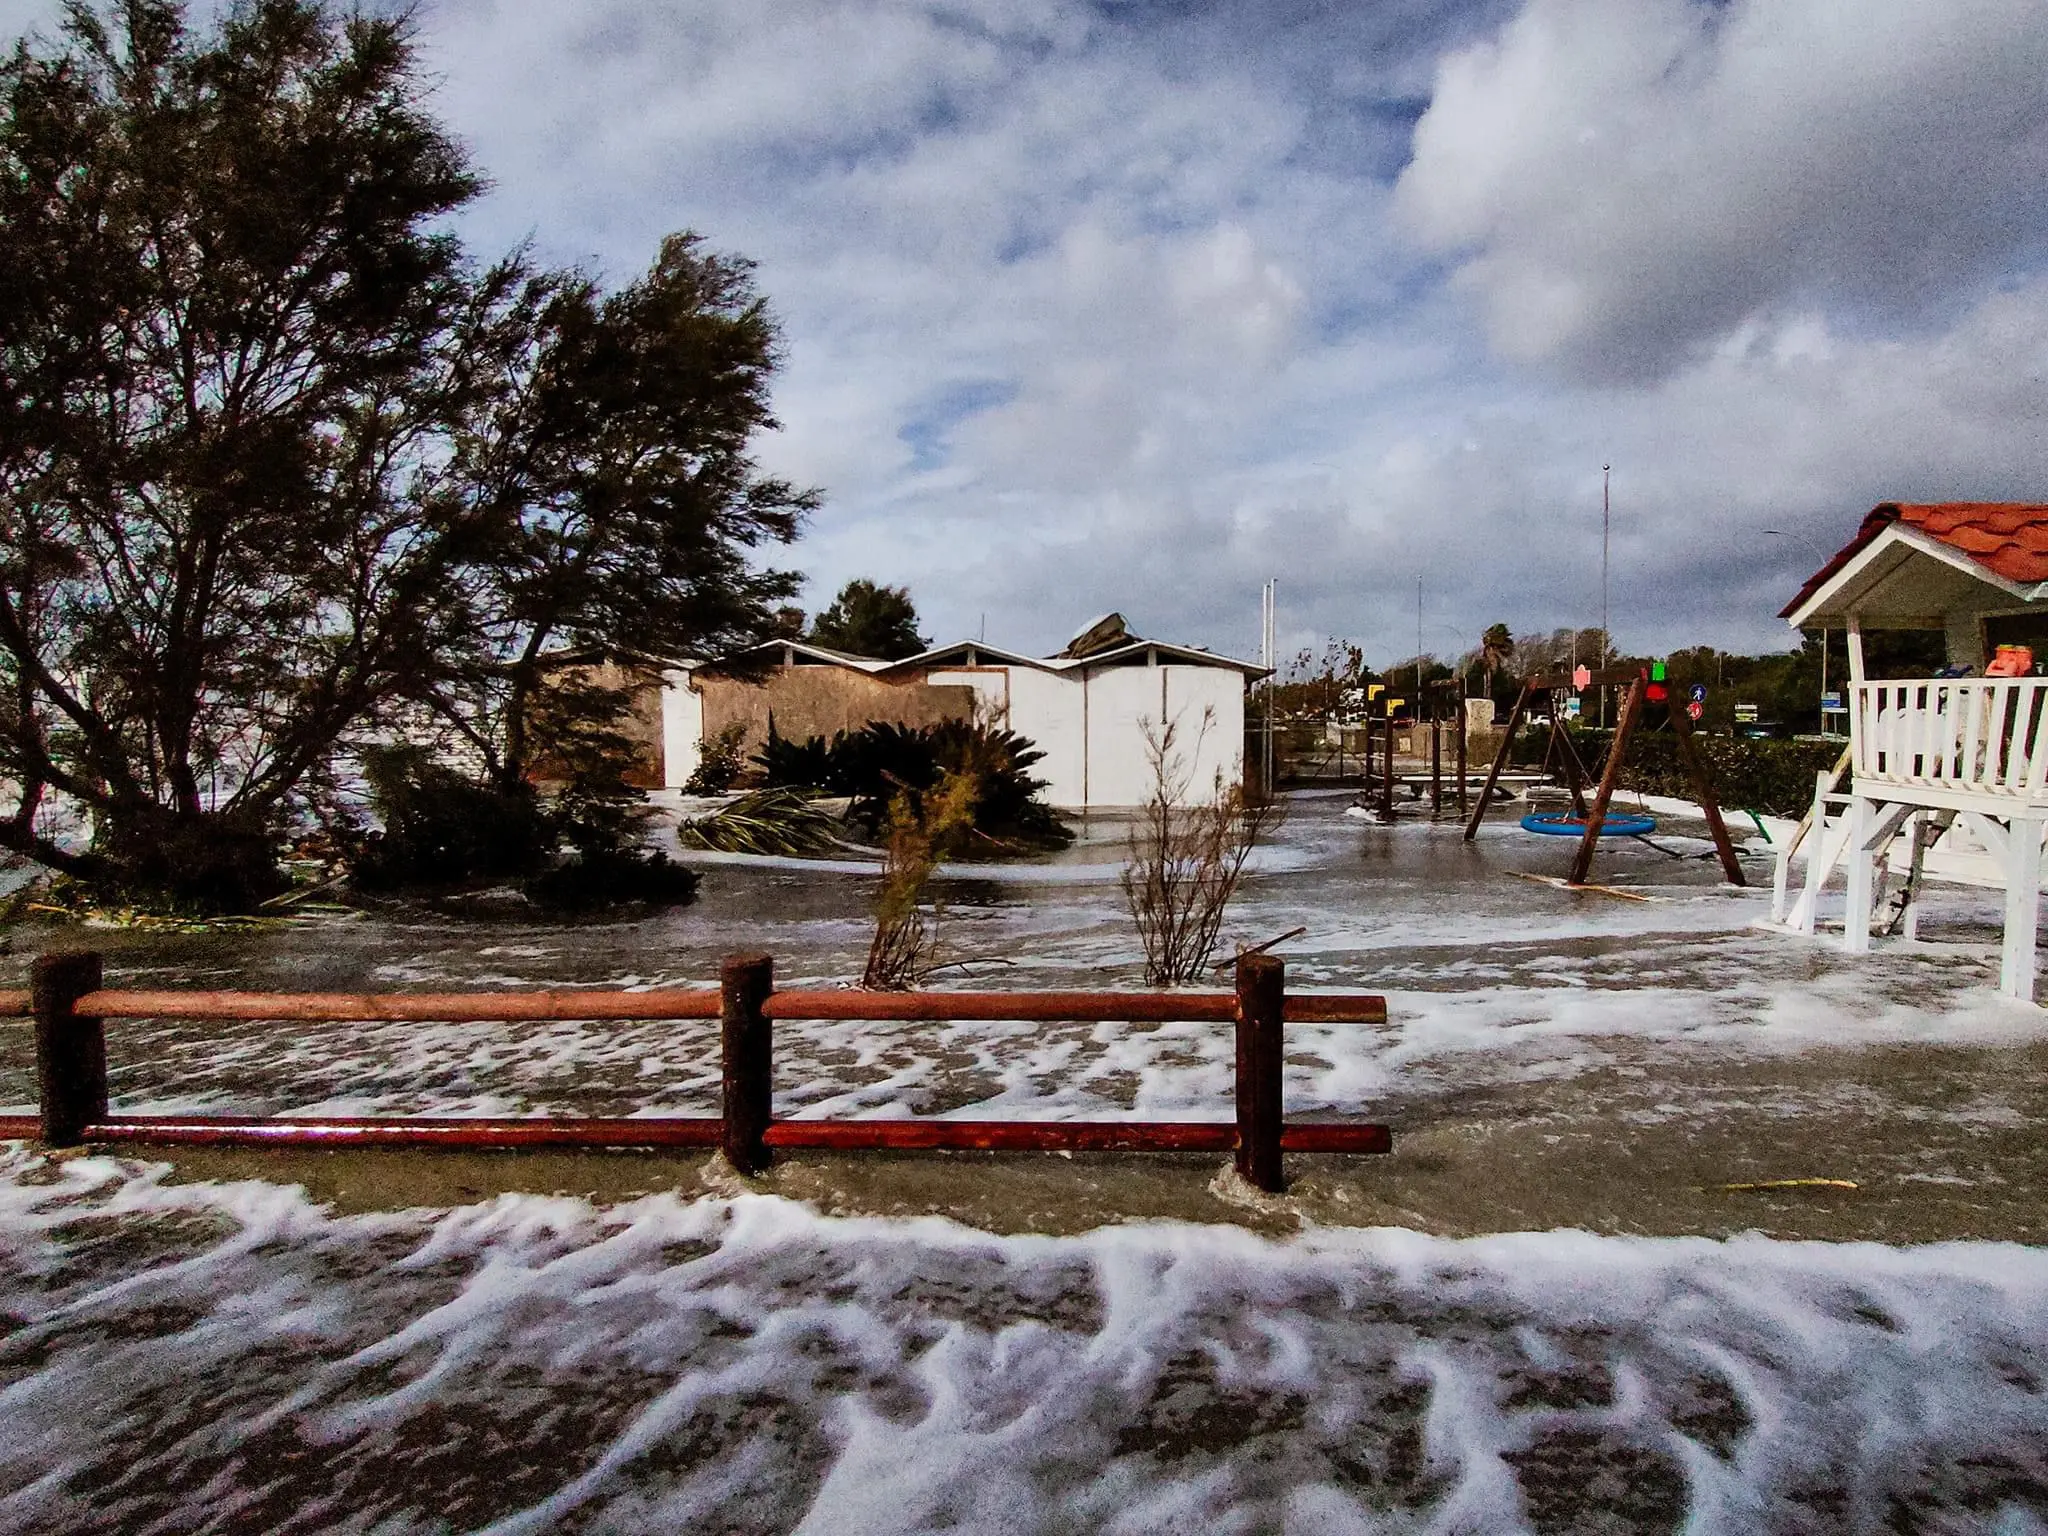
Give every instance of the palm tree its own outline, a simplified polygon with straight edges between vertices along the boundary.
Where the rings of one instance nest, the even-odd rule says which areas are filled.
[[[1511,632],[1505,623],[1496,622],[1485,631],[1481,641],[1481,663],[1485,670],[1487,698],[1493,699],[1495,673],[1501,664],[1513,655],[1516,646]]]

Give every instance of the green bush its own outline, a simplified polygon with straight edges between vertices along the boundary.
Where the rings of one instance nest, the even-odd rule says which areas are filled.
[[[746,728],[743,723],[735,722],[725,727],[713,738],[703,743],[698,764],[682,787],[684,793],[696,795],[715,794],[730,789],[744,768],[741,750]]]
[[[1779,816],[1800,817],[1812,804],[1816,774],[1832,769],[1842,750],[1839,743],[1793,741],[1695,734],[1693,739],[1720,805],[1726,810],[1751,810]],[[1640,730],[1631,738],[1620,781],[1621,787],[1634,792],[1694,799],[1695,791],[1680,759],[1676,736],[1667,730]],[[1571,739],[1591,773],[1598,775],[1613,732],[1570,728]],[[1513,759],[1518,767],[1535,767],[1543,761],[1550,731],[1545,727],[1525,731],[1517,741]]]
[[[384,829],[359,840],[352,851],[351,885],[365,893],[452,892],[486,883],[514,882],[535,905],[576,913],[633,903],[681,904],[694,898],[700,877],[659,853],[636,847],[637,805],[603,787],[569,790],[548,803],[525,782],[508,787],[476,782],[409,746],[374,750],[365,755],[365,776]]]
[[[946,775],[971,776],[976,782],[974,824],[960,852],[967,857],[1064,847],[1074,834],[1038,796],[1045,783],[1026,771],[1044,756],[1029,740],[1008,730],[953,719],[920,728],[875,721],[860,730],[794,744],[779,736],[771,719],[768,741],[755,759],[768,786],[806,789],[852,799],[848,817],[871,837],[880,837],[889,824],[891,802],[902,792],[933,790]]]
[[[374,807],[384,823],[381,833],[372,833],[353,850],[351,883],[360,890],[380,892],[429,887],[456,887],[481,881],[523,878],[541,869],[554,848],[554,833],[537,793],[527,784],[503,788],[475,782],[413,747],[394,747],[367,751],[363,764]]]

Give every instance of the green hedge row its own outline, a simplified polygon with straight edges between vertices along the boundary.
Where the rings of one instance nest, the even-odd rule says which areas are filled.
[[[1841,744],[1698,735],[1693,738],[1724,810],[1749,809],[1780,816],[1802,816],[1812,803],[1816,774],[1832,769],[1840,754]],[[1679,756],[1676,737],[1666,731],[1645,731],[1632,738],[1620,785],[1626,790],[1691,799],[1695,795]],[[1575,730],[1571,736],[1583,761],[1597,774],[1612,732]],[[1513,756],[1518,767],[1533,767],[1543,761],[1549,733],[1545,728],[1524,732]]]

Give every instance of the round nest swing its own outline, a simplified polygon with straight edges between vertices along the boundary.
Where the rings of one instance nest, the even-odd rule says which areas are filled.
[[[1546,812],[1527,815],[1521,818],[1520,825],[1526,831],[1543,835],[1570,837],[1584,837],[1587,821],[1573,812]],[[1641,836],[1654,831],[1657,824],[1651,816],[1640,814],[1612,813],[1604,818],[1599,835],[1603,837]]]

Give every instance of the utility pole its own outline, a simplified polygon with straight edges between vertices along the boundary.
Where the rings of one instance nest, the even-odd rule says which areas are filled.
[[[1273,696],[1276,635],[1277,579],[1271,579],[1262,588],[1262,621],[1261,664],[1268,671],[1264,684],[1265,704],[1261,744],[1261,795],[1269,801],[1273,795],[1274,703]]]
[[[1420,719],[1421,697],[1423,686],[1423,652],[1424,648],[1423,633],[1423,577],[1418,573],[1417,582],[1417,646],[1416,671],[1417,710],[1416,719]]]
[[[1603,464],[1603,507],[1601,585],[1602,604],[1601,617],[1600,671],[1608,667],[1611,652],[1609,599],[1610,487],[1611,465]],[[1601,689],[1601,725],[1605,728],[1607,709],[1607,689]]]

